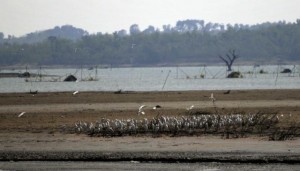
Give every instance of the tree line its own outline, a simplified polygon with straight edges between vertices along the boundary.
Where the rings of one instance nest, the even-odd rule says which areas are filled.
[[[0,36],[0,65],[121,65],[137,66],[158,65],[201,64],[210,64],[222,62],[219,57],[225,54],[230,50],[234,50],[240,57],[239,62],[262,63],[269,63],[296,62],[300,59],[300,18],[296,22],[288,23],[283,21],[272,23],[266,23],[254,25],[243,25],[239,24],[231,25],[226,25],[215,23],[206,23],[202,20],[188,20],[178,21],[174,27],[168,25],[164,25],[161,31],[152,26],[150,26],[144,30],[140,30],[137,24],[130,25],[129,33],[125,30],[117,31],[111,34],[105,33],[89,34],[85,31],[81,29],[76,29],[71,26],[67,27],[70,30],[65,32],[70,34],[66,37],[48,32],[46,37],[38,41],[26,41],[26,38],[37,37],[36,34],[44,35],[41,32],[29,34],[21,39],[24,41],[12,41],[4,38],[3,33]],[[57,32],[62,28],[56,28]]]

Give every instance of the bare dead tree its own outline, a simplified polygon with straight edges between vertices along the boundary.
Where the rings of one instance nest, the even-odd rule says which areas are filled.
[[[225,58],[220,55],[219,56],[220,59],[224,61],[228,68],[227,71],[232,71],[232,68],[231,68],[235,60],[239,58],[240,57],[236,54],[234,48],[233,50],[229,50],[229,53],[226,54],[226,58]]]

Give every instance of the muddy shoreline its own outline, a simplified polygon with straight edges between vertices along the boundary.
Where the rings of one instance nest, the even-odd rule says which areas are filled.
[[[24,152],[20,151],[0,151],[0,161],[116,161],[128,161],[151,162],[167,162],[171,163],[178,162],[185,162],[189,163],[198,162],[218,162],[241,163],[251,163],[255,164],[260,163],[282,163],[291,164],[300,163],[300,154],[282,153],[261,153],[239,152],[219,152],[193,152],[189,151],[185,152],[151,152],[147,151],[133,152],[111,152],[79,151],[43,151],[28,151]]]
[[[218,162],[263,163],[300,163],[300,138],[296,136],[293,140],[279,141],[270,141],[265,137],[250,135],[244,138],[230,139],[223,139],[219,137],[210,137],[211,135],[171,137],[162,135],[154,138],[150,136],[98,137],[89,137],[88,135],[72,134],[63,131],[64,127],[73,125],[78,121],[94,122],[99,119],[104,118],[114,119],[143,118],[154,118],[158,113],[152,110],[152,106],[158,104],[162,106],[160,113],[165,116],[188,116],[192,114],[185,109],[191,105],[195,105],[195,112],[206,114],[212,114],[217,111],[222,114],[235,113],[277,113],[284,116],[280,126],[287,126],[292,122],[300,123],[300,90],[235,90],[226,95],[224,91],[193,91],[171,92],[80,92],[74,96],[71,92],[40,93],[35,94],[25,93],[0,93],[0,161],[133,161],[192,162]],[[137,109],[141,104],[147,104],[149,108],[145,109],[146,115],[142,117],[137,116]],[[212,92],[217,99],[215,107],[208,98]],[[27,112],[21,117],[17,117],[22,111]],[[288,120],[285,116],[292,116]]]
[[[219,101],[252,100],[275,100],[279,101],[288,100],[300,100],[300,89],[285,89],[281,90],[231,90],[229,94],[226,94],[227,91],[217,90],[212,91],[208,90],[204,91],[167,91],[161,92],[157,91],[151,92],[80,92],[74,96],[72,92],[38,92],[37,94],[23,93],[0,93],[0,105],[7,105],[46,104],[73,104],[80,103],[78,104],[101,103],[111,103],[134,102],[142,103],[145,102],[167,102],[202,101],[209,101],[209,97],[213,92],[218,102]]]

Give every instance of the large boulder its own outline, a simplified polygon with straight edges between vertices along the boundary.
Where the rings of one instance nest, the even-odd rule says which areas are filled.
[[[239,72],[234,71],[232,72],[229,74],[228,74],[227,78],[242,78],[243,77],[241,73]]]
[[[30,77],[30,73],[29,72],[25,72],[18,75],[18,76],[23,78],[23,77],[27,78]]]
[[[282,73],[292,73],[291,69],[287,68],[286,68],[282,71],[280,72]]]
[[[74,75],[70,75],[68,76],[63,80],[66,81],[71,82],[75,82],[77,79]]]

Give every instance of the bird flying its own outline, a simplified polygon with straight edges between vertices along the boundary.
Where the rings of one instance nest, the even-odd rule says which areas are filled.
[[[142,114],[143,116],[145,114],[144,110],[142,109],[146,107],[146,105],[142,105],[140,107],[139,106],[138,115]]]
[[[192,110],[194,107],[194,105],[191,105],[191,106],[186,109],[188,110]]]
[[[26,112],[22,112],[17,116],[19,117],[23,116]]]

